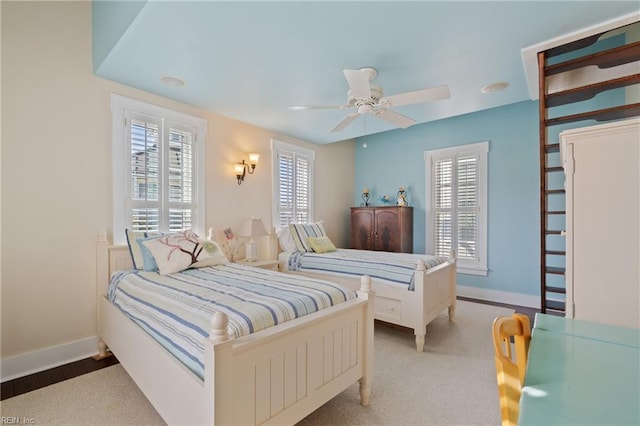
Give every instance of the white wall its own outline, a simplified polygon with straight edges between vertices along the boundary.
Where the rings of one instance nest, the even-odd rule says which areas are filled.
[[[93,76],[91,52],[91,2],[3,2],[2,7],[2,160],[1,309],[1,355],[4,368],[6,361],[70,343],[96,338],[95,238],[98,231],[112,229],[111,182],[111,127],[110,94],[114,92],[207,119],[206,186],[207,227],[237,227],[244,217],[258,216],[269,226],[271,222],[271,186],[270,141],[272,137],[316,150],[316,196],[317,216],[330,224],[331,236],[338,240],[348,233],[347,215],[353,192],[355,147],[353,141],[323,146],[313,145]],[[231,164],[240,161],[251,151],[261,153],[261,160],[255,172],[238,187]]]

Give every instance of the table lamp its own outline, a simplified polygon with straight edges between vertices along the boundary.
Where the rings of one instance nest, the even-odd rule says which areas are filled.
[[[254,241],[254,237],[263,236],[268,234],[261,220],[253,217],[250,219],[246,219],[242,224],[240,230],[239,235],[250,238],[250,241],[246,245],[246,253],[245,260],[252,262],[258,260],[257,253],[258,251],[256,242]]]

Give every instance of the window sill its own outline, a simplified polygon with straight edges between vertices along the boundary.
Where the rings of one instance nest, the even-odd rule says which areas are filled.
[[[488,276],[488,269],[484,268],[478,268],[462,267],[458,266],[456,272],[459,273],[473,275],[484,276]]]

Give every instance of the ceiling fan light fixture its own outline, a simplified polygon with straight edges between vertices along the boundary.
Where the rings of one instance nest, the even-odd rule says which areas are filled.
[[[481,90],[482,93],[487,93],[485,94],[501,91],[505,89],[510,86],[510,83],[503,81],[499,82],[497,82],[484,86]]]

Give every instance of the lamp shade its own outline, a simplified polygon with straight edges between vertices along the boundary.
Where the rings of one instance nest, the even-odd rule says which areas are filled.
[[[239,231],[239,235],[247,237],[252,237],[268,235],[265,227],[261,220],[257,218],[253,218],[244,220],[241,226]]]
[[[254,165],[256,165],[259,159],[260,155],[256,153],[250,153],[249,156],[249,164]]]

